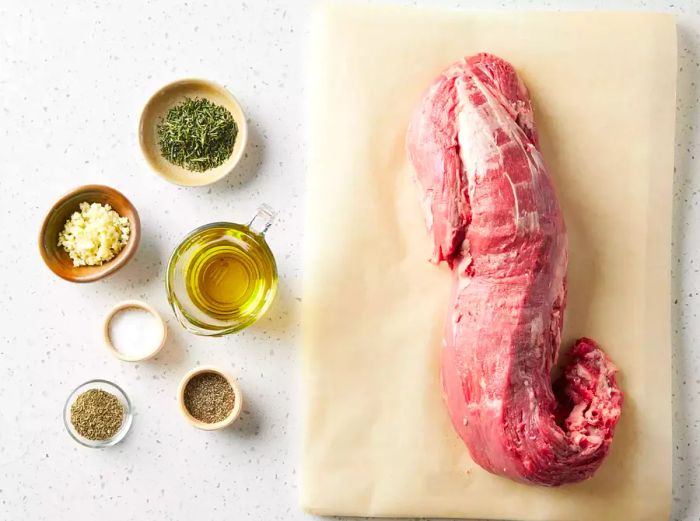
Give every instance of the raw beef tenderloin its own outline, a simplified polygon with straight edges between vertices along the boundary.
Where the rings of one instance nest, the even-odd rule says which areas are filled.
[[[407,150],[421,186],[426,219],[434,241],[434,262],[446,261],[453,271],[453,295],[442,348],[442,385],[452,423],[476,462],[487,470],[526,483],[555,486],[589,478],[599,467],[609,449],[624,397],[615,380],[616,368],[594,341],[583,337],[575,343],[560,380],[552,387],[551,372],[559,351],[564,310],[566,302],[567,238],[562,213],[539,151],[530,99],[526,88],[510,64],[493,55],[479,54],[452,65],[431,85],[408,127]]]

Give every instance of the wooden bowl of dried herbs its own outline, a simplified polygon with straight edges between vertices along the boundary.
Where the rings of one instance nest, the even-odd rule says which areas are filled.
[[[140,145],[145,158],[155,172],[170,182],[185,186],[203,186],[219,181],[232,171],[242,158],[247,141],[247,124],[242,108],[233,95],[220,85],[201,79],[183,79],[166,85],[153,95],[144,108],[140,119],[139,134]]]

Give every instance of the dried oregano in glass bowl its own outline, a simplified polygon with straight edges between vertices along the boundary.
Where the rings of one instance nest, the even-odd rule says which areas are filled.
[[[64,423],[69,433],[75,440],[83,445],[93,448],[107,447],[115,444],[122,440],[129,430],[132,421],[131,406],[127,396],[122,389],[115,384],[105,380],[91,380],[76,388],[70,395],[64,407]]]

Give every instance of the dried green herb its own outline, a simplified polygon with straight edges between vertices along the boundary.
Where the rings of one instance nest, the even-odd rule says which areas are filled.
[[[183,102],[171,108],[157,126],[160,150],[163,157],[170,162],[192,171],[201,172],[217,167],[227,160],[232,152],[238,130],[237,125],[230,112],[224,107],[203,98],[186,98]]]
[[[123,406],[117,397],[101,389],[91,389],[78,396],[76,400],[71,406],[71,423],[80,435],[91,440],[105,440],[114,436],[120,430],[124,417],[124,410]]]
[[[232,387],[222,375],[211,372],[197,374],[187,383],[184,393],[184,403],[189,413],[198,420],[207,423],[214,423],[224,420],[234,408],[235,397]]]

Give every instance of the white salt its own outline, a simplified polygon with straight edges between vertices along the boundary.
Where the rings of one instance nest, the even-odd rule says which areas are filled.
[[[162,329],[158,319],[146,310],[132,307],[119,310],[111,319],[109,325],[109,337],[115,349],[124,355],[131,357],[136,357],[148,355],[160,344],[162,337]]]

